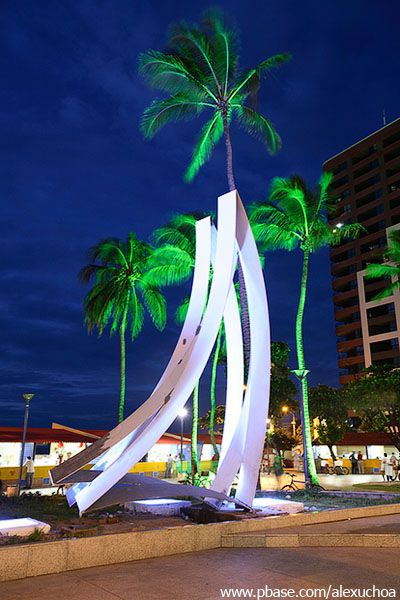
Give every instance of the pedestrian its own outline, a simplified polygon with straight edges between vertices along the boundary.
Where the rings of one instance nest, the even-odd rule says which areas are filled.
[[[383,457],[381,460],[381,473],[383,477],[384,482],[385,480],[386,470],[386,466],[388,462],[387,453],[384,453]]]
[[[357,461],[358,473],[360,474],[364,474],[364,463],[363,456],[361,452],[361,450],[359,450],[357,457]]]
[[[349,457],[349,459],[351,462],[352,474],[356,474],[357,470],[357,459],[354,452],[352,452]]]
[[[166,478],[171,478],[173,463],[173,459],[171,454],[169,454],[167,458],[166,471]]]
[[[396,477],[395,476],[395,470],[397,466],[397,460],[393,451],[391,455],[389,458],[389,462],[392,468],[391,481],[394,481]]]
[[[389,481],[393,481],[394,479],[394,472],[393,465],[390,461],[390,458],[388,458],[386,463],[385,470],[386,480]]]
[[[34,473],[35,471],[34,467],[34,463],[31,457],[29,455],[23,466],[26,467],[26,486],[24,486],[28,489],[32,488]]]
[[[277,488],[279,489],[281,486],[281,478],[284,472],[283,467],[283,461],[282,457],[278,454],[275,455],[273,466],[272,464],[272,469],[275,475],[277,482]]]

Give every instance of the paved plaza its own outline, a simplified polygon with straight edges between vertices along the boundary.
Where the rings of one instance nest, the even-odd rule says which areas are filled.
[[[322,589],[331,594],[341,586],[354,589],[395,589],[398,598],[400,591],[400,576],[398,566],[398,549],[373,548],[229,548],[150,559],[102,567],[98,567],[13,581],[0,584],[0,600],[51,600],[63,598],[71,600],[219,600],[223,597],[221,590],[243,588],[253,590],[251,598],[264,597],[257,590],[265,591],[265,587],[277,589],[293,589],[297,595],[302,590]]]

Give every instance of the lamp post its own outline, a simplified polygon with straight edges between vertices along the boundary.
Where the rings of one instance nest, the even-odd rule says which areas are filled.
[[[267,443],[267,473],[269,476],[271,471],[270,468],[270,457],[269,438],[269,434],[270,428],[269,430],[269,425],[271,421],[268,417],[266,423]]]
[[[23,431],[22,444],[20,458],[20,463],[19,476],[17,490],[17,494],[19,497],[21,486],[22,473],[23,465],[24,451],[25,445],[27,425],[28,420],[29,406],[29,401],[33,398],[35,394],[21,394],[25,401],[25,409],[24,424]]]
[[[180,417],[181,421],[181,443],[180,454],[180,458],[181,466],[183,463],[183,420],[187,413],[187,409],[183,408],[178,411],[178,416]]]
[[[293,437],[297,436],[296,435],[296,416],[294,412],[295,411],[290,410],[287,406],[283,406],[282,408],[282,412],[287,413],[289,413],[289,411],[292,415],[292,419],[291,423],[293,431]]]

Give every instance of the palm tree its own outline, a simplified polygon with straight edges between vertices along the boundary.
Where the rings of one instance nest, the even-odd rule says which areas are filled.
[[[169,52],[149,50],[139,56],[139,71],[151,86],[170,94],[167,98],[154,100],[144,113],[141,124],[145,138],[152,138],[166,123],[193,119],[208,109],[212,114],[202,129],[194,149],[192,159],[185,173],[185,180],[191,182],[202,165],[210,158],[214,146],[224,135],[226,150],[226,171],[230,192],[236,188],[233,173],[230,125],[232,118],[244,129],[264,142],[270,153],[274,154],[281,146],[280,137],[269,120],[253,109],[262,77],[290,58],[290,54],[279,54],[267,59],[254,68],[245,70],[238,70],[238,44],[234,31],[227,27],[221,14],[217,11],[207,11],[204,16],[200,26],[183,24],[174,25],[169,33]],[[238,271],[247,367],[250,354],[250,331],[243,274],[239,260]],[[249,100],[252,107],[244,104]]]
[[[96,327],[100,336],[110,321],[110,336],[119,331],[121,355],[121,380],[119,410],[119,423],[123,420],[125,396],[125,335],[129,326],[132,341],[140,333],[144,320],[144,313],[146,308],[155,326],[160,330],[164,328],[166,320],[166,304],[158,286],[154,285],[150,266],[151,246],[138,239],[134,233],[129,233],[126,243],[116,238],[108,238],[100,242],[89,250],[88,257],[90,264],[82,268],[78,276],[82,283],[94,282],[93,287],[84,298],[85,323],[90,333]]]
[[[307,371],[304,356],[302,327],[307,285],[309,260],[310,254],[324,246],[338,245],[343,239],[355,237],[362,228],[359,224],[331,227],[327,221],[327,215],[334,210],[334,201],[329,197],[328,189],[333,177],[331,173],[323,173],[316,187],[310,188],[300,177],[295,175],[288,179],[280,178],[273,178],[269,200],[252,206],[250,210],[250,218],[254,235],[265,251],[281,248],[291,251],[299,246],[303,253],[303,265],[299,301],[296,322],[296,338],[298,369],[294,371],[301,383],[302,393],[302,401],[301,406],[304,437],[305,461],[305,470],[307,465],[312,484],[318,484],[315,465],[313,457],[308,404]],[[308,476],[306,482],[308,486]]]
[[[382,264],[369,264],[366,269],[365,278],[383,278],[391,279],[391,284],[383,290],[376,296],[372,299],[378,300],[392,295],[395,290],[400,288],[400,230],[394,230],[389,233],[389,244],[383,251],[380,256],[382,260]]]

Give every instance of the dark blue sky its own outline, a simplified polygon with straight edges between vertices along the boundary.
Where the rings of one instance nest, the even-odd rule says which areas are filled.
[[[119,387],[119,338],[89,336],[83,327],[82,300],[86,290],[77,283],[76,274],[85,263],[87,249],[105,236],[125,237],[130,229],[145,239],[175,211],[214,210],[216,197],[227,191],[224,148],[222,142],[191,185],[183,183],[183,171],[190,158],[193,141],[203,121],[166,126],[151,142],[143,140],[138,126],[141,113],[155,95],[136,74],[139,51],[164,48],[168,25],[182,19],[197,20],[209,3],[134,0],[78,1],[2,1],[0,22],[2,83],[0,92],[1,246],[0,330],[1,338],[0,425],[20,425],[23,419],[22,392],[35,392],[29,421],[32,426],[48,426],[53,420],[77,427],[112,427],[116,421]],[[271,178],[298,172],[311,181],[318,179],[323,161],[382,126],[382,108],[390,122],[399,116],[399,1],[362,0],[250,1],[230,0],[219,4],[237,25],[242,43],[241,67],[252,67],[273,54],[290,51],[294,58],[262,86],[258,110],[270,118],[284,140],[281,153],[272,159],[258,141],[233,127],[232,135],[236,184],[246,205],[266,197]],[[312,257],[304,328],[306,360],[311,371],[310,383],[338,384],[329,262],[327,251]],[[167,291],[170,320],[164,333],[157,333],[148,319],[140,337],[127,348],[127,415],[150,393],[167,362],[179,332],[172,319],[176,302],[187,290]],[[279,252],[268,255],[265,270],[270,303],[273,338],[289,342],[295,360],[294,325],[300,279],[301,254]],[[208,389],[202,391],[204,408]]]

